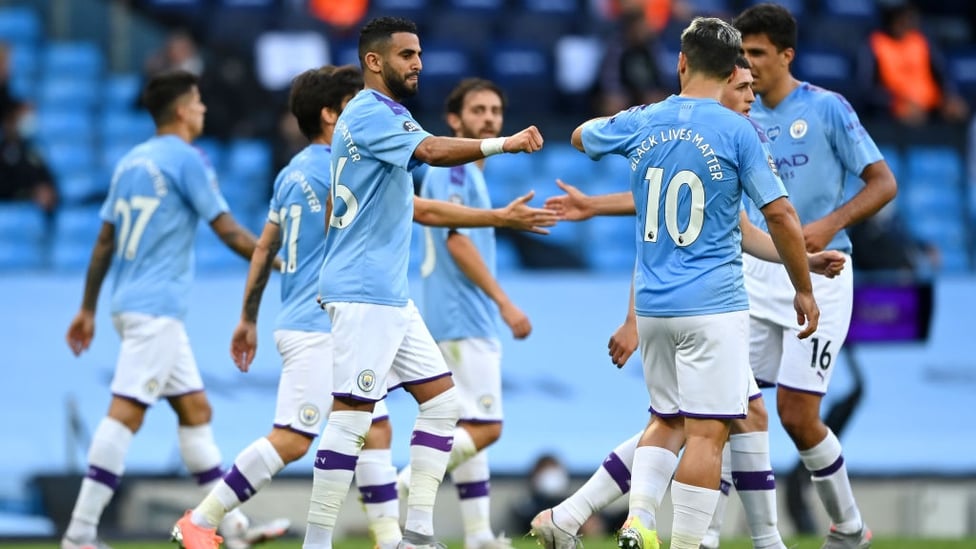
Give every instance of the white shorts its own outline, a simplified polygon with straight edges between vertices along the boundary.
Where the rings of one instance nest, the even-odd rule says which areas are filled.
[[[718,314],[663,318],[637,316],[640,349],[652,413],[662,417],[682,416],[696,418],[735,419],[746,417],[751,373],[748,361],[748,341],[749,319],[747,310]]]
[[[422,319],[412,299],[404,307],[348,302],[327,303],[326,307],[332,321],[335,348],[334,359],[335,369],[333,395],[367,401],[383,400],[388,391],[403,385],[416,384],[451,375],[442,355]]]
[[[313,438],[320,433],[324,418],[329,414],[332,404],[332,387],[334,364],[333,356],[334,350],[333,335],[328,333],[288,330],[275,330],[274,335],[276,345],[282,359],[282,371],[279,382],[274,423],[274,427],[288,429]],[[373,422],[390,417],[384,400],[376,403],[373,414]]]
[[[202,391],[204,386],[189,344],[188,338],[182,321],[171,317],[156,316],[140,313],[120,313],[113,316],[113,323],[122,340],[116,369],[111,384],[112,395],[134,400],[151,407],[160,397],[167,398]]]
[[[795,293],[783,265],[763,261],[745,255],[743,268],[750,301],[750,363],[757,379],[764,386],[777,385],[804,392],[822,395],[826,393],[841,348],[846,338],[851,319],[853,302],[853,269],[849,256],[845,268],[837,278],[829,279],[821,275],[811,274],[815,298],[820,310],[819,328],[811,337],[801,340],[796,337],[800,327],[796,322],[793,300]]]
[[[487,423],[497,423],[502,421],[503,415],[501,392],[501,345],[497,339],[477,338],[440,341],[438,345],[452,374],[461,406],[460,421]]]

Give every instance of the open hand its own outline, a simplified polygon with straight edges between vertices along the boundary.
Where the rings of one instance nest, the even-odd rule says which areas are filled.
[[[504,226],[513,229],[526,231],[541,234],[550,234],[543,227],[549,227],[555,225],[558,220],[558,214],[551,210],[531,207],[526,204],[534,197],[534,190],[515,199],[500,211],[505,221]]]
[[[552,210],[558,213],[561,219],[572,221],[580,221],[592,218],[595,214],[588,201],[588,195],[587,195],[574,186],[557,179],[556,183],[559,188],[563,190],[566,194],[547,198],[544,204],[544,208]]]
[[[230,350],[232,359],[240,371],[245,373],[249,371],[249,368],[256,354],[257,344],[256,325],[252,322],[241,321],[233,333]]]

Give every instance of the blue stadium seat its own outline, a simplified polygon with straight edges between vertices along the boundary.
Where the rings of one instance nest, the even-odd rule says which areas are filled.
[[[213,232],[211,228],[204,222],[200,222],[197,230],[194,251],[197,270],[202,272],[209,271],[224,271],[232,269],[247,269],[246,262],[225,246]]]
[[[93,116],[88,110],[80,109],[61,108],[63,109],[42,109],[37,112],[37,138],[44,143],[55,143],[68,141],[92,143],[94,135],[94,123]]]
[[[958,86],[960,91],[964,96],[972,98],[976,95],[976,49],[972,48],[967,48],[949,52],[947,55],[948,71],[954,78]]]
[[[902,154],[898,147],[894,145],[882,144],[878,144],[879,149],[888,165],[895,177],[899,183],[904,175],[904,170]]]
[[[57,185],[62,202],[66,205],[73,205],[103,200],[108,191],[110,181],[108,177],[103,176],[102,172],[92,171],[79,171],[60,176],[57,180]]]
[[[711,15],[716,16],[731,14],[733,11],[730,6],[728,0],[691,0],[690,5],[694,12],[699,15]]]
[[[0,9],[0,41],[10,43],[16,46],[24,44],[35,44],[41,37],[43,31],[40,16],[33,8],[25,6],[5,6]]]
[[[55,224],[55,232],[51,252],[51,265],[55,270],[77,271],[85,268],[90,257],[91,251],[100,229],[102,222],[99,218],[99,206],[80,206],[78,207],[63,207],[56,213]]]
[[[125,109],[132,108],[137,104],[143,83],[142,77],[136,73],[120,73],[113,74],[104,79],[102,90],[102,102],[106,107],[116,109]]]
[[[46,74],[54,74],[62,76],[71,76],[93,78],[100,77],[105,63],[101,51],[93,42],[81,41],[75,42],[51,42],[43,52],[43,69]]]
[[[491,157],[485,163],[485,175],[492,204],[496,206],[503,206],[518,196],[525,193],[534,183],[533,176],[537,171],[535,155],[517,154],[519,155],[504,154]]]
[[[227,147],[225,162],[225,167],[229,174],[268,181],[271,169],[271,150],[269,145],[264,141],[253,139],[233,139]]]
[[[523,42],[506,42],[498,41],[485,50],[491,54],[488,63],[488,77],[501,87],[509,97],[518,99],[510,102],[508,106],[509,112],[529,113],[536,112],[547,112],[552,106],[554,85],[551,69],[553,65],[552,55],[549,47]]]
[[[134,144],[130,142],[122,141],[111,141],[103,144],[101,148],[98,169],[110,178],[114,172],[117,164],[132,148]]]
[[[505,0],[446,0],[446,5],[449,9],[458,10],[483,10],[498,11],[504,9],[506,6]]]
[[[47,73],[46,77],[41,81],[38,90],[40,110],[44,110],[48,108],[61,109],[69,107],[77,109],[89,109],[98,104],[100,97],[99,88],[100,82],[94,78],[86,77],[61,76],[56,73]]]
[[[16,241],[23,245],[38,246],[43,243],[46,235],[46,223],[43,211],[32,202],[26,201],[24,202],[6,202],[0,203],[0,242]]]
[[[589,269],[597,272],[616,273],[620,273],[629,272],[633,270],[635,263],[635,248],[621,245],[612,245],[610,246],[591,246],[587,248],[586,260]]]
[[[46,264],[46,257],[45,248],[40,245],[29,245],[17,239],[2,239],[0,242],[0,272],[5,271],[33,270],[43,268]]]
[[[439,114],[443,113],[445,99],[452,89],[464,78],[479,72],[476,68],[472,56],[462,43],[442,40],[433,40],[423,44],[423,74],[421,78],[422,91],[414,98],[425,112],[432,114]]]
[[[795,18],[799,19],[805,13],[806,9],[804,0],[749,0],[745,3],[750,6],[771,1],[772,3],[781,5],[785,7],[792,13]]]
[[[33,78],[38,74],[38,50],[35,46],[25,43],[14,44],[10,52],[10,69],[13,76],[22,75]]]
[[[636,256],[635,231],[635,219],[629,215],[619,217],[598,217],[584,222],[587,233],[585,252],[586,262],[591,269],[600,272],[621,272],[633,269]]]
[[[415,21],[419,24],[423,21],[426,15],[431,9],[432,0],[373,0],[370,4],[370,11],[378,15],[406,17]]]
[[[547,145],[539,154],[541,161],[541,168],[532,179],[533,186],[541,197],[546,197],[563,193],[555,184],[555,180],[560,179],[579,188],[589,194],[595,172],[598,164],[570,144]]]
[[[953,246],[940,248],[940,272],[947,274],[964,274],[969,272],[971,268],[971,260],[964,246]]]
[[[917,145],[908,147],[905,154],[906,168],[906,176],[912,178],[928,178],[934,182],[949,180],[955,183],[961,180],[963,173],[963,161],[961,155],[955,148],[947,146],[935,146]]]
[[[793,65],[797,78],[808,81],[812,84],[841,94],[847,97],[854,97],[856,90],[856,84],[851,76],[853,72],[853,63],[851,57],[838,50],[827,47],[821,47],[809,45],[805,46],[800,45],[798,49],[798,53]]]
[[[68,176],[74,173],[91,171],[95,166],[95,157],[90,143],[77,141],[51,143],[44,146],[44,152],[48,165],[58,178]]]
[[[199,149],[204,156],[206,160],[218,173],[222,173],[225,153],[224,146],[220,141],[210,138],[202,138],[194,141],[194,146]]]
[[[143,111],[127,110],[108,110],[101,116],[100,129],[101,137],[104,143],[122,141],[130,145],[144,141],[154,135],[155,127],[149,114]]]

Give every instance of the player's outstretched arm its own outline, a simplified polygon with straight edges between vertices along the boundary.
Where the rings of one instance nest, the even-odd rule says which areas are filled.
[[[534,197],[534,192],[530,192],[517,198],[505,207],[488,210],[468,207],[443,201],[414,197],[414,221],[425,225],[457,228],[474,227],[502,227],[544,234],[549,234],[544,228],[554,225],[558,219],[557,214],[550,210],[530,207],[526,203]]]
[[[635,215],[636,212],[632,193],[624,192],[599,195],[587,195],[574,186],[557,179],[556,184],[567,194],[547,198],[543,207],[557,212],[562,220],[581,221],[600,215],[608,216],[627,215]]]
[[[826,216],[805,225],[803,231],[807,250],[811,252],[821,251],[828,245],[838,231],[864,220],[873,215],[897,195],[897,183],[886,161],[881,160],[867,166],[860,175],[866,185],[847,202]]]
[[[501,317],[510,328],[515,339],[523,339],[530,335],[532,327],[527,315],[513,303],[501,287],[484,262],[478,250],[469,237],[456,232],[450,232],[445,246],[462,273],[495,302],[499,309]]]
[[[752,223],[744,211],[740,211],[740,228],[742,235],[742,247],[744,252],[765,261],[783,263],[770,235]],[[846,257],[840,252],[831,250],[814,253],[807,253],[807,262],[811,272],[833,278],[841,272],[846,262]]]
[[[277,253],[281,246],[281,233],[279,225],[269,221],[265,225],[252,254],[245,288],[240,321],[232,336],[231,347],[231,356],[236,366],[243,372],[247,372],[254,358],[257,348],[257,340],[256,325],[261,299],[269,277]]]
[[[535,126],[530,126],[512,136],[483,139],[475,139],[452,137],[431,136],[423,140],[414,151],[414,157],[432,166],[454,166],[464,164],[497,154],[506,153],[531,153],[543,149],[543,139],[541,134]]]
[[[105,277],[111,265],[112,257],[115,251],[115,228],[113,224],[107,222],[103,222],[92,251],[86,275],[85,285],[81,307],[69,326],[66,337],[67,342],[74,355],[78,356],[84,351],[88,349],[94,336],[94,318],[101,287]]]
[[[799,326],[807,325],[798,333],[801,339],[808,337],[817,329],[819,318],[819,310],[814,298],[800,221],[794,208],[786,197],[781,197],[763,206],[761,210],[765,218],[772,239],[796,292],[794,303]]]

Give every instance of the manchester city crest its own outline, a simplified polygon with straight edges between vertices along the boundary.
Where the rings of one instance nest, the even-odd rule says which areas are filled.
[[[373,370],[365,370],[360,373],[357,379],[357,383],[359,388],[364,391],[367,392],[371,391],[374,387],[376,382],[375,374]]]
[[[790,134],[793,139],[799,139],[806,135],[808,128],[808,123],[803,119],[797,119],[791,124],[790,129]]]
[[[478,401],[481,408],[484,412],[491,412],[494,406],[494,400],[493,396],[489,394],[485,394],[480,397]]]
[[[320,414],[319,409],[314,405],[310,403],[305,403],[300,407],[299,414],[299,420],[303,425],[312,426],[318,421]]]

